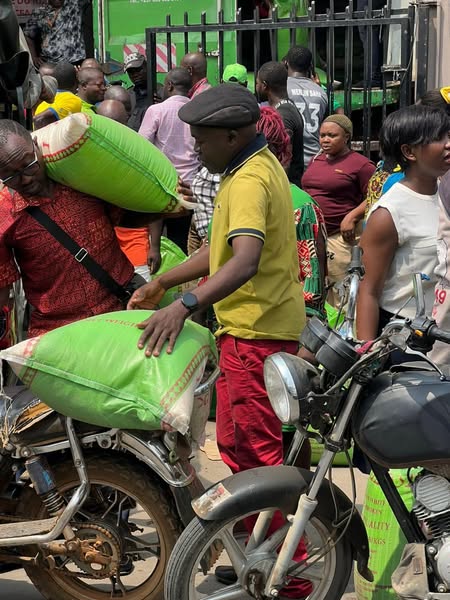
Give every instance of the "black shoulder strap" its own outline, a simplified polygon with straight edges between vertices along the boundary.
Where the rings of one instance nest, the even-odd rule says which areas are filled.
[[[113,294],[123,302],[127,301],[130,295],[125,288],[112,278],[108,272],[91,257],[86,249],[82,247],[69,236],[56,222],[37,206],[29,206],[25,210],[38,222],[65,248],[71,253],[75,260],[81,264],[90,274],[93,277]]]

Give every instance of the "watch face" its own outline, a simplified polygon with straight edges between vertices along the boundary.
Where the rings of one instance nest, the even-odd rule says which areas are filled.
[[[187,293],[182,296],[181,300],[184,306],[190,310],[195,310],[198,306],[198,301],[195,295],[191,293]]]

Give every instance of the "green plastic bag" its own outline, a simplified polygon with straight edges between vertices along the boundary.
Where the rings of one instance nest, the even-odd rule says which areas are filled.
[[[374,582],[368,582],[355,570],[354,581],[357,600],[396,600],[397,596],[391,586],[391,577],[393,572],[399,564],[406,540],[374,475],[371,473],[368,481],[362,514],[369,540],[369,547],[370,551],[369,566],[374,575]],[[396,470],[390,470],[390,474],[403,501],[409,510],[413,503],[413,494],[408,481],[406,468]]]
[[[184,252],[173,242],[167,238],[161,236],[161,243],[160,247],[161,255],[161,264],[160,268],[156,274],[155,277],[164,273],[184,262],[188,258]],[[166,307],[183,294],[183,286],[179,285],[172,288],[167,291],[160,302],[160,308]]]
[[[135,326],[151,315],[152,311],[118,311],[85,319],[54,330],[41,336],[27,340],[1,352],[0,358],[6,359],[19,378],[46,404],[62,414],[84,422],[107,427],[129,429],[174,429],[184,434],[190,429],[201,432],[197,419],[208,420],[209,405],[201,407],[200,416],[195,412],[194,391],[202,377],[208,358],[216,358],[216,347],[212,333],[199,325],[187,320],[171,355],[164,352],[160,357],[146,357],[143,350],[136,348],[141,331]]]
[[[345,318],[345,313],[343,312],[339,315],[339,311],[328,303],[325,303],[325,309],[327,314],[328,326],[334,329],[342,324]],[[338,315],[340,316],[338,320]]]
[[[105,117],[83,113],[77,113],[33,133],[43,154],[48,175],[58,182],[131,211],[163,213],[178,211],[181,207],[176,190],[177,178],[176,170],[164,154],[136,132],[123,125]]]

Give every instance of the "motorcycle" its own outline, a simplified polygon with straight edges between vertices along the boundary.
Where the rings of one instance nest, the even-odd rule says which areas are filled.
[[[347,317],[339,331],[332,330],[315,318],[310,320],[301,337],[302,344],[316,356],[320,370],[302,359],[285,353],[276,353],[265,362],[265,384],[273,409],[282,423],[295,425],[296,431],[285,465],[262,467],[236,474],[214,485],[192,503],[196,516],[177,541],[168,565],[165,580],[165,600],[236,600],[244,598],[267,599],[283,598],[283,587],[301,578],[313,583],[309,600],[339,600],[344,593],[355,561],[358,572],[368,581],[374,581],[369,566],[369,542],[364,524],[356,508],[356,490],[353,467],[348,454],[352,438],[365,455],[407,540],[402,559],[393,576],[393,588],[402,599],[450,600],[450,382],[425,355],[436,339],[450,343],[450,333],[441,330],[425,314],[421,275],[416,275],[414,280],[417,311],[414,319],[393,318],[376,340],[365,344],[358,344],[353,332],[357,291],[363,272],[360,249],[353,252],[347,284],[349,290]],[[315,473],[293,466],[304,440],[314,436],[325,446]],[[353,491],[351,500],[333,483],[331,466],[336,452],[347,452]],[[407,510],[389,474],[389,468],[407,468],[414,497],[412,512]],[[219,562],[234,567],[235,583],[223,588],[214,577],[215,564],[208,550],[214,544],[224,548]],[[422,362],[410,362],[388,369],[386,362],[391,353],[398,348],[416,355]],[[284,526],[269,535],[269,526],[275,511],[281,511],[286,520]],[[301,563],[292,560],[301,539],[306,546],[307,556]],[[242,531],[241,521],[250,517],[256,522],[250,535]]]
[[[109,429],[74,421],[55,412],[44,405],[26,387],[4,388],[11,401],[0,402],[0,571],[5,572],[22,566],[38,591],[48,600],[99,600],[125,596],[131,600],[162,600],[164,575],[168,559],[178,537],[194,515],[190,501],[205,490],[189,460],[191,451],[189,438],[174,432]],[[195,392],[198,401],[206,400],[219,373],[213,366]]]

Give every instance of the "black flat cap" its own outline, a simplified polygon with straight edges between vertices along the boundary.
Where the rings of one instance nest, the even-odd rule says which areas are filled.
[[[256,123],[261,115],[255,96],[246,88],[235,84],[225,83],[207,90],[197,95],[179,110],[178,115],[181,120],[191,125],[224,128],[240,128]]]

